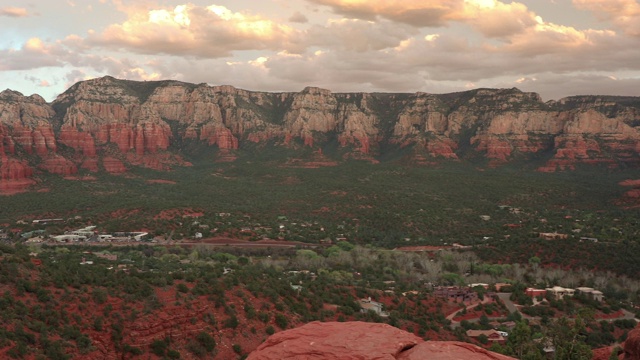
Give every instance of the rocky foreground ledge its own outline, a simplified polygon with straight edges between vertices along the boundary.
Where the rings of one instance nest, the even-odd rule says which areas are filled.
[[[513,360],[514,358],[488,351],[472,344],[452,341],[426,341],[415,335],[386,324],[359,322],[312,322],[300,327],[275,334],[268,339],[249,355],[248,360],[313,359],[394,360],[392,359],[417,360]]]

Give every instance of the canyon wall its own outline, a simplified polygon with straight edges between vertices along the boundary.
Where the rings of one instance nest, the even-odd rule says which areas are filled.
[[[50,104],[37,95],[26,96],[8,89],[0,93],[0,187],[31,183],[42,172],[69,175],[82,171],[123,173],[131,166],[143,166],[163,170],[188,165],[181,145],[195,142],[210,148],[218,161],[233,161],[236,153],[251,144],[263,146],[284,146],[294,149],[311,148],[316,155],[331,144],[338,144],[334,160],[357,159],[375,162],[390,152],[402,150],[403,159],[416,165],[452,161],[473,161],[491,167],[517,161],[533,161],[538,171],[570,170],[581,164],[603,164],[610,167],[638,166],[640,146],[640,97],[578,96],[544,103],[536,93],[526,93],[516,89],[481,89],[449,94],[332,93],[328,90],[309,87],[297,93],[271,93],[247,91],[228,86],[197,85],[175,81],[139,82],[103,77],[75,84]]]

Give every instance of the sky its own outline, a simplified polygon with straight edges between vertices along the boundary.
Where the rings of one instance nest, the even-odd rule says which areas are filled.
[[[36,93],[51,101],[75,82],[107,75],[128,80],[175,80],[213,85],[229,85],[254,91],[297,92],[308,86],[316,86],[336,92],[412,92],[445,93],[480,88],[516,88],[540,93],[545,101],[572,95],[640,95],[640,0],[217,0],[0,0],[0,90],[8,88],[29,95]]]

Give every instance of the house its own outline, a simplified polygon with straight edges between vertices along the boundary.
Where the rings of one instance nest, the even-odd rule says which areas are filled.
[[[496,283],[494,286],[497,292],[498,290],[498,292],[502,291],[502,288],[505,287],[511,287],[512,285],[513,284],[505,283]]]
[[[539,233],[539,237],[546,240],[558,240],[567,239],[569,235],[555,232],[552,233]]]
[[[454,286],[444,287],[441,286],[434,289],[434,296],[443,298],[457,302],[459,301],[464,302],[473,302],[478,300],[478,294],[474,291],[467,287],[458,287]]]
[[[489,341],[496,342],[505,342],[505,337],[500,333],[505,333],[500,331],[495,330],[491,329],[493,330],[467,330],[466,333],[468,337],[472,338],[477,340],[478,337],[482,335],[486,336]]]
[[[525,294],[530,297],[535,298],[533,297],[543,296],[543,298],[546,294],[547,290],[545,289],[538,289],[532,288],[528,288],[525,290]]]
[[[481,287],[485,289],[487,289],[489,288],[489,284],[485,283],[474,283],[467,285],[472,289],[476,287]]]
[[[77,235],[69,234],[64,234],[66,235],[62,235],[54,236],[53,239],[57,242],[71,242],[84,241],[86,240],[86,236]]]
[[[559,287],[561,286],[554,286],[554,287],[546,289],[547,293],[551,293],[552,296],[557,300],[563,299],[566,296],[573,296],[575,291],[574,289]]]
[[[579,287],[575,289],[577,290],[576,291],[585,295],[589,298],[596,301],[601,302],[602,302],[604,297],[602,292],[588,287]]]
[[[516,327],[516,325],[517,325],[515,321],[508,321],[501,324],[501,325],[508,329],[512,329]]]
[[[384,311],[383,310],[383,304],[378,302],[373,301],[370,297],[367,299],[362,299],[358,300],[358,302],[361,308],[361,312],[363,313],[367,313],[368,311],[372,311],[376,313],[378,315],[382,317],[386,317],[390,316]]]
[[[602,302],[604,298],[604,296],[602,292],[597,290],[595,290],[591,292],[591,296],[593,300],[600,302]]]
[[[34,224],[43,224],[43,225],[51,223],[59,223],[64,221],[64,219],[60,218],[56,218],[54,219],[36,219],[31,222]]]

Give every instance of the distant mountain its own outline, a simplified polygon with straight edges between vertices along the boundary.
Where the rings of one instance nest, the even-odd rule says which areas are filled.
[[[524,93],[517,89],[480,89],[450,94],[340,93],[309,87],[298,93],[271,93],[242,90],[229,86],[212,86],[171,81],[138,82],[117,79],[108,76],[75,84],[50,104],[38,95],[27,96],[8,89],[0,93],[0,188],[19,188],[29,186],[43,172],[65,175],[88,172],[122,173],[135,166],[166,170],[176,166],[188,166],[191,156],[206,153],[214,161],[233,161],[240,152],[265,151],[275,146],[300,150],[302,165],[321,166],[351,159],[375,162],[395,160],[414,165],[430,165],[445,161],[459,161],[494,166],[515,162],[522,162],[539,171],[572,170],[579,164],[603,164],[610,167],[637,167],[640,163],[640,97],[577,96],[544,103],[536,93]]]

